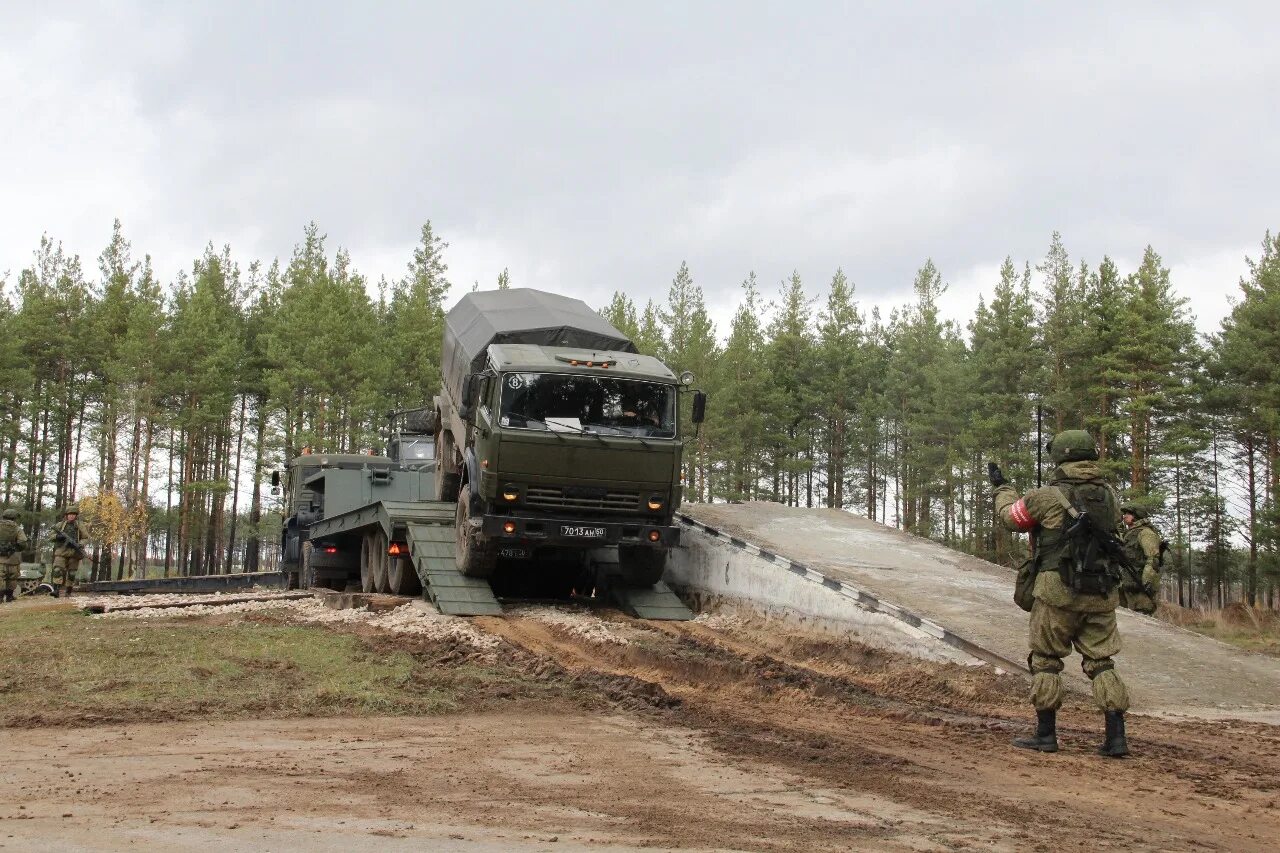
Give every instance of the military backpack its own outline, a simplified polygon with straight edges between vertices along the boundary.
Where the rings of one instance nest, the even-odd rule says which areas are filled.
[[[1037,549],[1040,568],[1056,570],[1065,586],[1075,594],[1108,596],[1120,580],[1122,568],[1127,564],[1123,543],[1112,528],[1117,512],[1117,501],[1111,489],[1105,483],[1090,481],[1059,483],[1054,488],[1067,515],[1061,530],[1044,531]]]

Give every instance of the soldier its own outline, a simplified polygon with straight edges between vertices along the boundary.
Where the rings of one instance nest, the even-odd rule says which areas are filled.
[[[1150,522],[1148,509],[1128,503],[1120,509],[1126,529],[1124,533],[1125,552],[1134,573],[1126,572],[1120,587],[1120,604],[1129,609],[1148,615],[1155,613],[1160,577],[1162,537]]]
[[[1057,752],[1056,713],[1063,700],[1062,661],[1074,649],[1082,655],[1082,668],[1091,681],[1093,698],[1105,715],[1105,741],[1097,752],[1117,758],[1128,754],[1123,715],[1130,703],[1126,687],[1116,671],[1113,658],[1121,648],[1115,615],[1120,544],[1116,536],[1120,523],[1119,501],[1097,464],[1098,452],[1092,437],[1084,430],[1068,430],[1053,437],[1048,449],[1055,466],[1048,487],[1034,489],[1021,498],[993,462],[988,465],[997,515],[1008,529],[1031,533],[1034,551],[1034,600],[1031,611],[1029,668],[1033,676],[1031,699],[1038,715],[1035,735],[1014,740],[1015,746],[1049,752]],[[1080,544],[1091,535],[1099,545],[1108,535],[1113,552]]]
[[[63,520],[54,526],[51,535],[54,543],[53,556],[53,566],[50,581],[54,589],[54,595],[58,595],[58,574],[60,569],[62,576],[62,596],[69,596],[77,574],[79,564],[84,552],[81,529],[77,522],[79,512],[78,505],[72,503],[63,510]]]
[[[22,552],[26,549],[28,538],[18,522],[19,514],[16,509],[6,509],[0,516],[0,584],[0,601],[10,602],[14,600],[21,569]]]

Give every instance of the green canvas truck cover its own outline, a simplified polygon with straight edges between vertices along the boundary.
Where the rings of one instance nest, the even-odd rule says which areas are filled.
[[[635,345],[582,300],[525,288],[467,293],[446,315],[442,354],[442,371],[447,387],[455,400],[461,400],[463,385],[468,375],[483,370],[487,348],[493,343],[507,343],[573,347],[585,350],[636,353]]]

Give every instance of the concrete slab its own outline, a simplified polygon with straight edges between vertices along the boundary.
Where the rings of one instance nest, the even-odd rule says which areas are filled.
[[[731,505],[687,505],[681,509],[698,521],[848,583],[935,622],[996,655],[1011,660],[1025,660],[1027,652],[1027,615],[1012,602],[1013,570],[947,549],[938,544],[838,510],[790,508],[764,501]],[[1117,664],[1131,690],[1135,711],[1217,718],[1237,718],[1280,723],[1280,659],[1248,652],[1148,617],[1121,610],[1119,620],[1124,647]],[[1072,657],[1066,670],[1077,690],[1087,683],[1078,668],[1078,657]]]

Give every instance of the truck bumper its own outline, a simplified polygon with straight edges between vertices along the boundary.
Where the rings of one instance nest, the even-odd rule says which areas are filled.
[[[672,525],[654,524],[641,521],[584,521],[580,519],[511,515],[484,515],[481,527],[483,535],[497,543],[525,544],[533,546],[546,545],[589,548],[604,545],[633,545],[660,548],[669,548],[679,545],[681,529]],[[514,530],[508,531],[507,525],[514,525]]]

